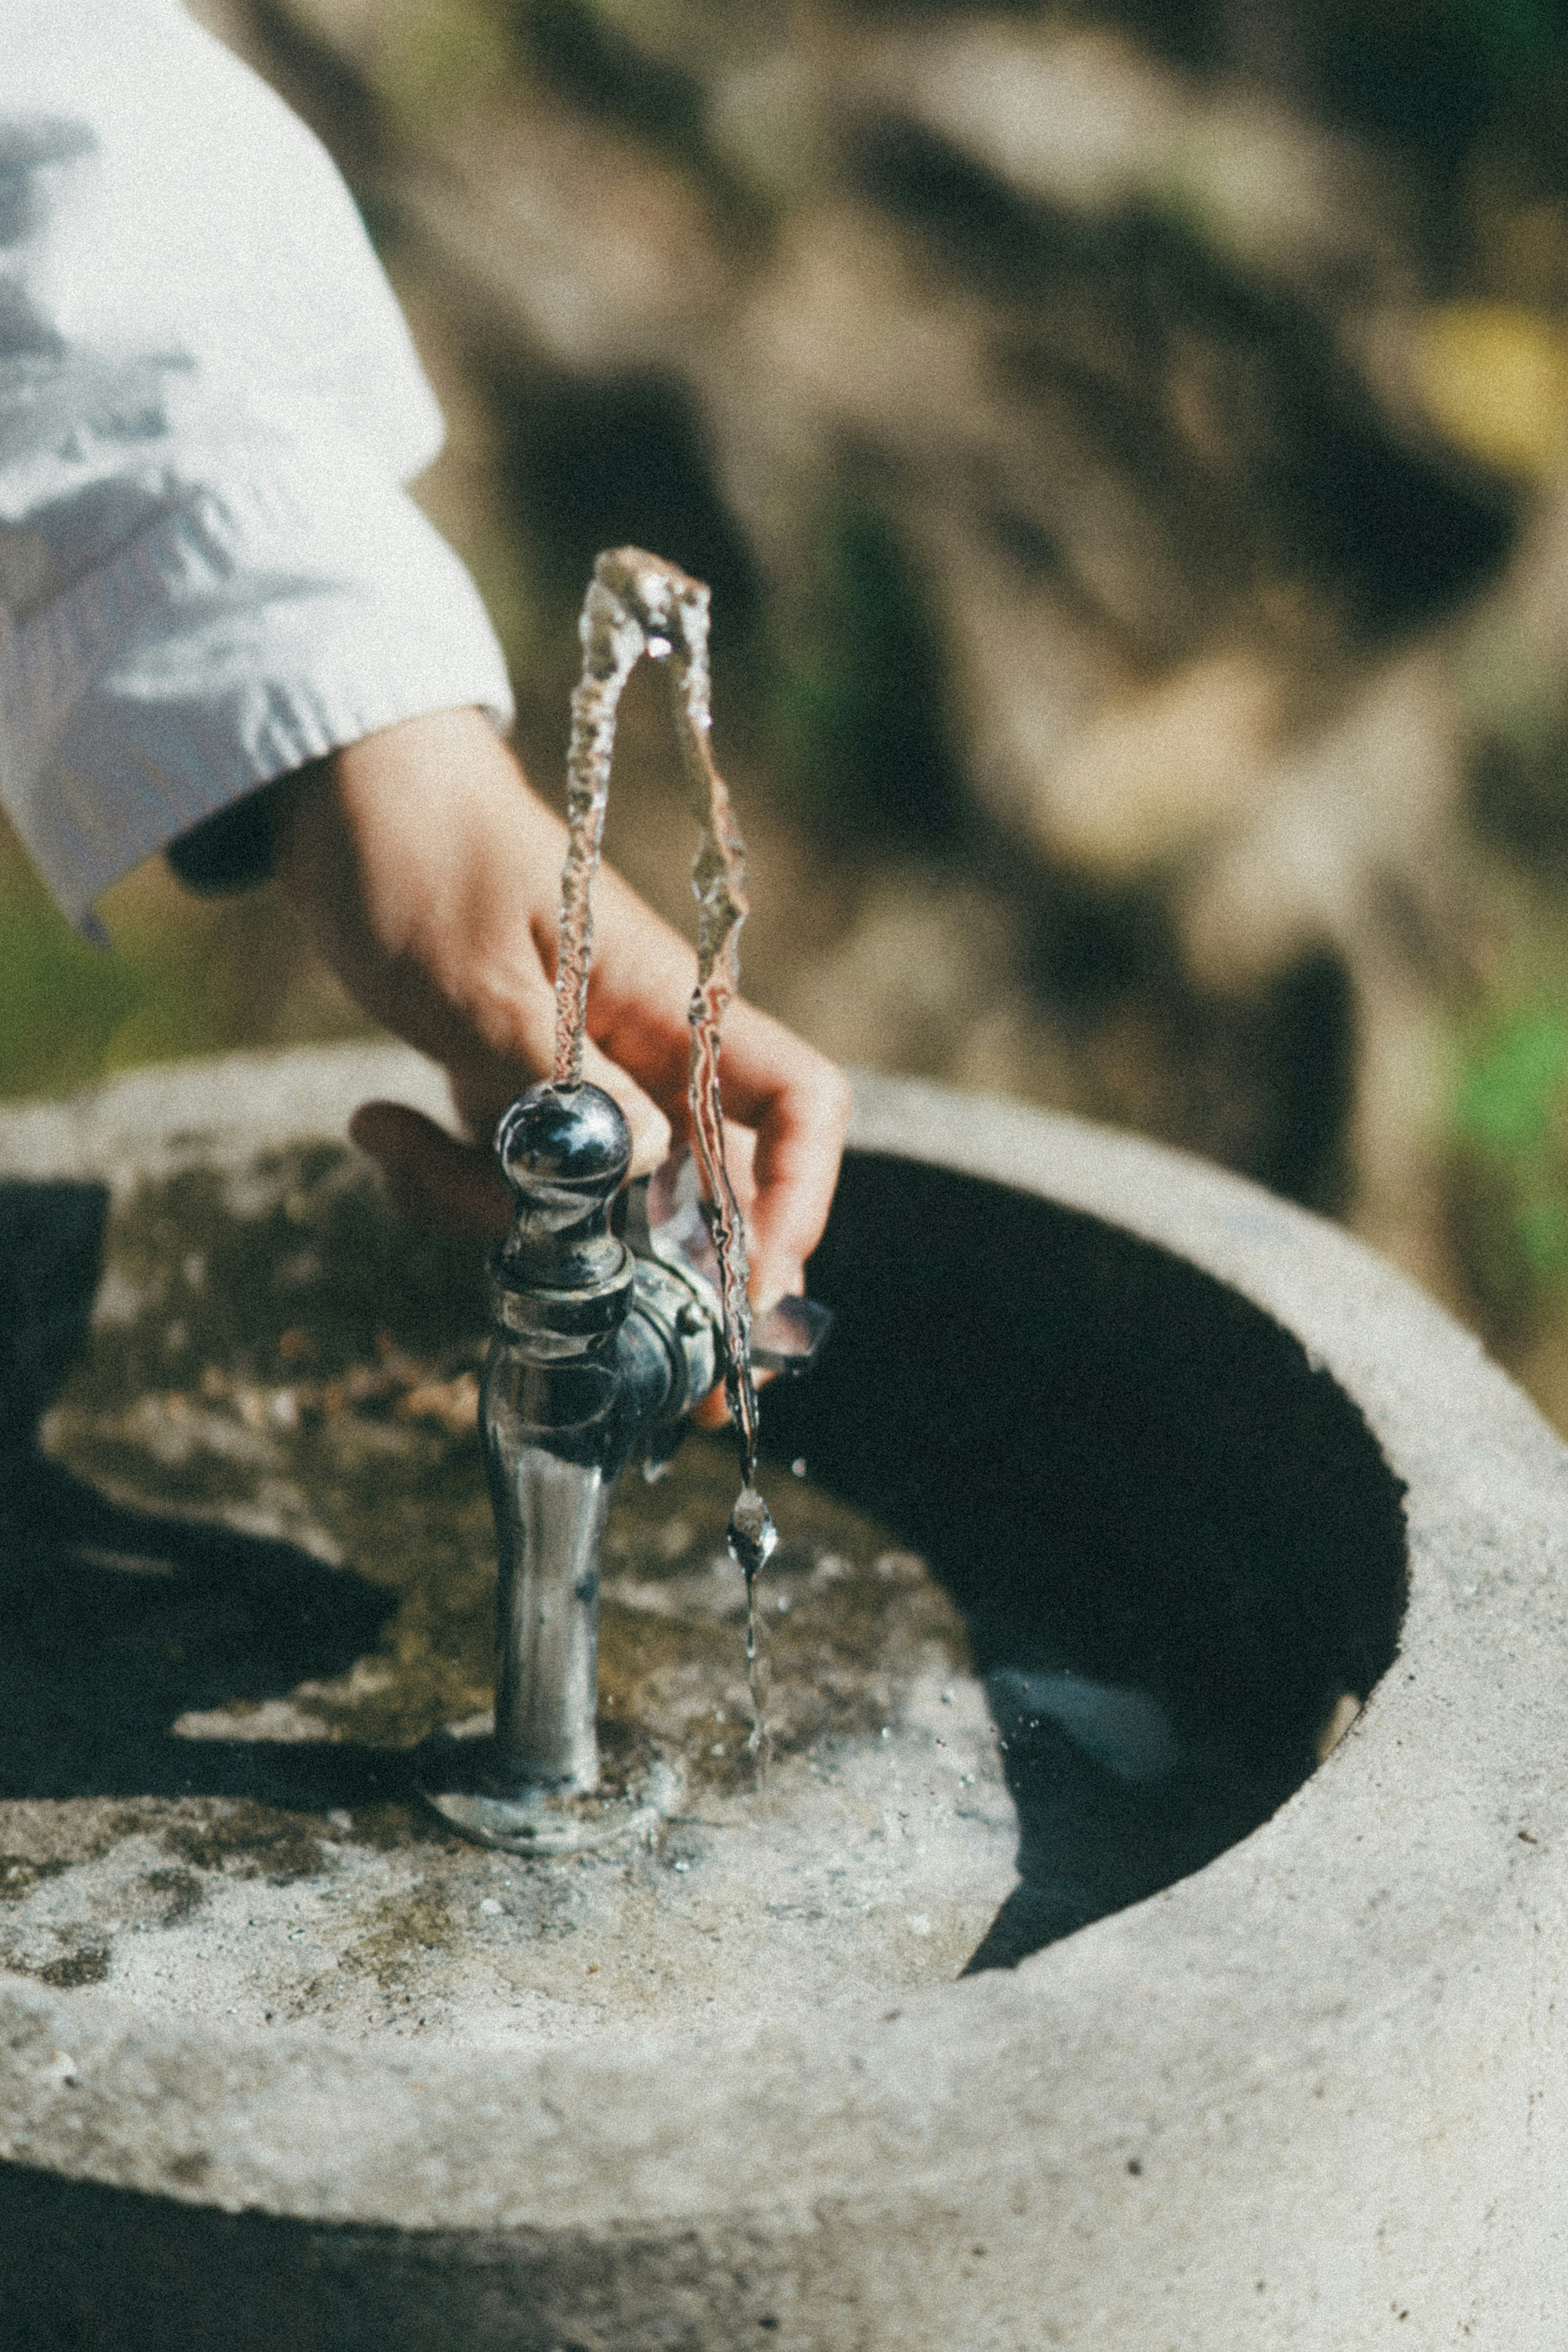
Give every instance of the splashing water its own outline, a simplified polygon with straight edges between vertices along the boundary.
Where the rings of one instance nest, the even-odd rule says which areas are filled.
[[[759,1643],[759,1621],[756,1603],[756,1579],[778,1544],[777,1529],[763,1498],[748,1479],[733,1508],[728,1527],[728,1548],[744,1573],[747,1608],[745,1653],[752,1722],[747,1748],[755,1762],[759,1783],[765,1773],[768,1753],[766,1720],[767,1668]]]
[[[591,892],[600,858],[618,705],[626,680],[643,653],[668,668],[671,712],[700,830],[691,878],[698,907],[698,978],[689,1009],[690,1037],[689,1098],[693,1147],[717,1261],[725,1349],[725,1391],[741,1454],[742,1491],[729,1523],[729,1549],[745,1576],[748,1607],[747,1661],[754,1719],[750,1746],[761,1775],[764,1764],[763,1668],[759,1651],[754,1581],[777,1544],[777,1529],[754,1483],[758,1454],[758,1407],[751,1364],[749,1275],[744,1226],[726,1163],[719,1077],[721,1024],[739,985],[738,938],[749,908],[744,844],[710,750],[710,590],[667,562],[635,548],[600,554],[580,617],[583,671],[573,698],[568,773],[569,848],[563,878],[553,1078],[558,1085],[581,1084],[593,935]]]

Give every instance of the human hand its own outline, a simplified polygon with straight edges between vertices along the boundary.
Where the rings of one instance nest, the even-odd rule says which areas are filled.
[[[356,1113],[350,1131],[383,1168],[396,1207],[412,1222],[499,1238],[510,1228],[510,1200],[489,1145],[500,1115],[524,1087],[550,1074],[553,1060],[555,955],[565,825],[531,793],[515,761],[480,712],[464,708],[420,717],[362,740],[279,787],[273,835],[279,878],[331,964],[363,1009],[446,1068],[458,1117],[473,1140],[462,1141],[405,1106],[372,1102]],[[821,1235],[836,1184],[850,1101],[843,1074],[777,1022],[738,999],[725,1016],[721,1058],[728,1160],[750,1234],[752,1301],[761,1309],[803,1285],[804,1264]],[[602,867],[595,887],[595,945],[584,1075],[615,1097],[633,1129],[633,1174],[647,1174],[687,1133],[688,1002],[695,977],[695,952],[610,869]]]

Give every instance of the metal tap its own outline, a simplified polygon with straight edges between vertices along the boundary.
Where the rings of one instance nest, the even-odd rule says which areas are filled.
[[[711,1251],[692,1175],[660,1171],[652,1200],[647,1179],[626,1193],[624,1238],[611,1223],[631,1160],[631,1131],[614,1099],[595,1086],[545,1083],[527,1091],[502,1118],[495,1144],[514,1202],[514,1229],[490,1265],[491,1343],[481,1392],[480,1424],[498,1537],[499,1582],[494,1730],[488,1741],[437,1740],[426,1751],[425,1793],[451,1823],[484,1842],[533,1853],[578,1850],[648,1825],[674,1797],[675,1774],[665,1765],[638,1789],[602,1796],[595,1723],[600,1546],[616,1479],[636,1452],[656,1468],[676,1451],[689,1409],[712,1389],[723,1370],[722,1329]],[[752,1360],[759,1370],[803,1371],[814,1359],[831,1318],[811,1301],[790,1298],[754,1326]]]

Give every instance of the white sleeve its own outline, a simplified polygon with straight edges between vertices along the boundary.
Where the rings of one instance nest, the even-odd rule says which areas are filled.
[[[64,911],[82,922],[107,885],[195,823],[305,761],[418,712],[477,703],[503,729],[512,714],[503,658],[470,579],[402,488],[438,451],[443,422],[350,197],[323,149],[274,94],[168,0],[5,0],[0,55],[0,800]]]

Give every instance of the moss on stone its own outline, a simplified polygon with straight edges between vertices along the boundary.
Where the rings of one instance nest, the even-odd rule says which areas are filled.
[[[306,1817],[248,1801],[216,1801],[163,1823],[159,1835],[165,1849],[196,1869],[212,1872],[232,1870],[239,1875],[263,1877],[270,1885],[279,1886],[321,1874],[326,1867],[321,1828]]]

